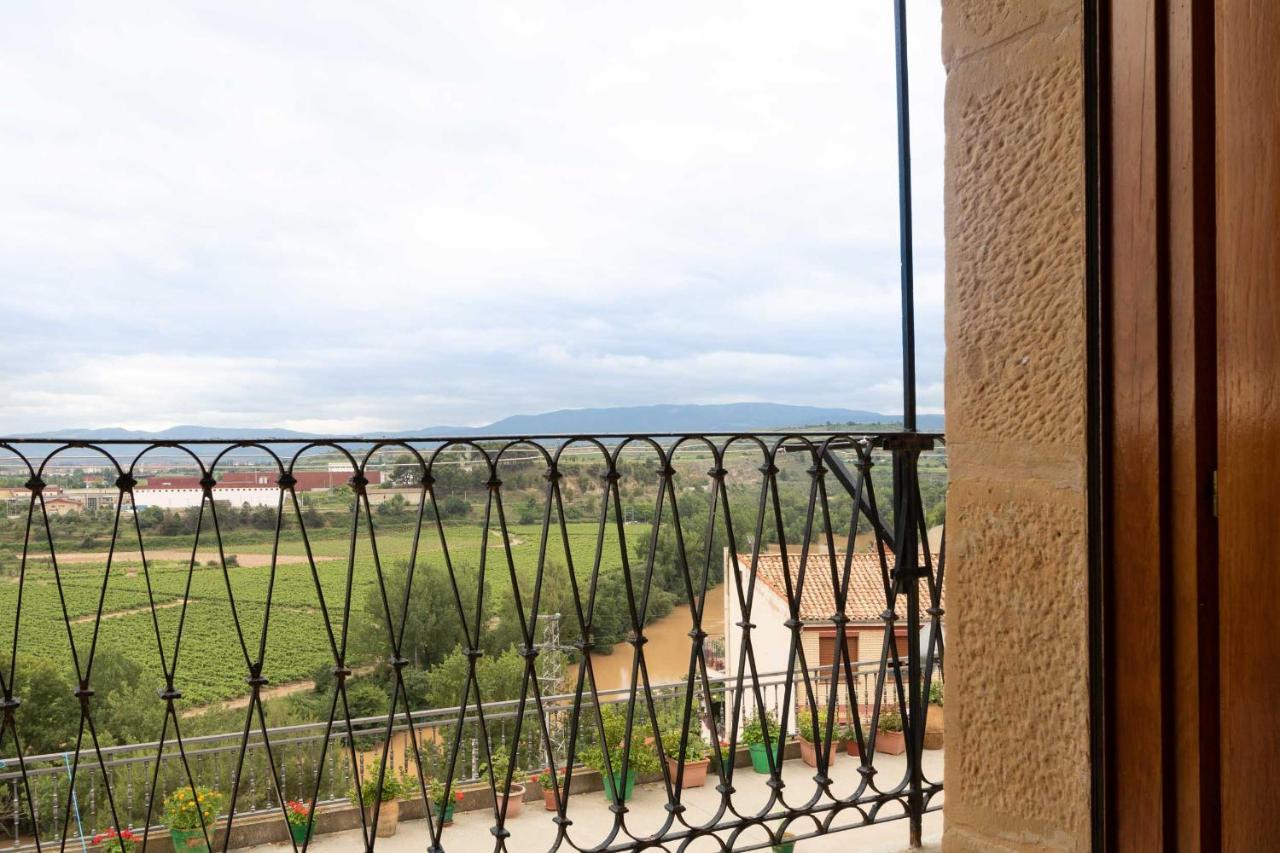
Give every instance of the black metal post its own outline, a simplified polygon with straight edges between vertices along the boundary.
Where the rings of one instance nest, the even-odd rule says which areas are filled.
[[[894,607],[905,603],[907,630],[907,707],[903,722],[908,770],[907,808],[909,824],[909,843],[912,848],[922,845],[922,823],[924,810],[922,761],[923,757],[925,708],[927,698],[924,693],[920,642],[921,630],[920,583],[925,571],[921,564],[919,536],[922,508],[919,496],[918,467],[921,450],[932,449],[933,441],[925,437],[905,436],[886,440],[885,447],[892,452],[894,481],[895,564],[893,577]]]
[[[897,121],[898,139],[900,258],[904,414],[903,429],[912,432],[917,429],[913,257],[908,69],[906,30],[907,26],[905,0],[894,0]]]

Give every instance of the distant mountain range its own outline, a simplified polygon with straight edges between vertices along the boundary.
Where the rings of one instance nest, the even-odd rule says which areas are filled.
[[[407,431],[366,433],[359,437],[374,439],[393,435],[408,438],[429,438],[441,436],[532,435],[624,433],[684,433],[733,432],[803,427],[820,427],[828,424],[901,425],[903,417],[868,411],[766,403],[733,403],[725,404],[684,404],[572,409],[529,415],[513,415],[480,427],[439,426]],[[273,428],[223,428],[192,425],[181,425],[158,431],[140,431],[117,428],[67,429],[35,433],[16,437],[50,439],[135,440],[142,442],[229,438],[257,440],[269,438],[305,439],[322,437],[316,434]],[[943,415],[923,414],[918,417],[919,430],[942,430]]]

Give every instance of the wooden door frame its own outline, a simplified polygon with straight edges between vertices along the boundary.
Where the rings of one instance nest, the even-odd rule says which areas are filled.
[[[1089,313],[1090,675],[1094,850],[1216,850],[1219,846],[1217,531],[1212,490],[1217,448],[1214,94],[1214,3],[1210,0],[1085,0],[1087,303]]]

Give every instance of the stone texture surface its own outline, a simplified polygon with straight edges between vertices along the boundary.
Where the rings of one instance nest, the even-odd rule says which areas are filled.
[[[1024,39],[952,67],[949,73],[947,95],[947,218],[948,430],[963,440],[1035,446],[1034,457],[1053,444],[1072,453],[1082,447],[1085,429],[1084,406],[1083,197],[1079,28],[1070,26],[1029,34]]]
[[[1057,16],[1076,14],[1081,4],[1080,0],[943,0],[943,58],[947,64],[976,52],[1013,39]]]
[[[947,793],[943,847],[947,852],[1048,850],[1083,851],[1089,848],[1089,797],[1085,449],[1086,407],[1081,30],[1077,0],[944,0],[944,54],[948,68],[946,109],[947,371],[948,443],[952,483],[948,499]]]

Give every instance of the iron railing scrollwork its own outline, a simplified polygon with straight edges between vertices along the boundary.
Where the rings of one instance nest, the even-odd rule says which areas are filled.
[[[493,801],[533,770],[551,770],[555,850],[683,849],[708,838],[720,849],[766,849],[789,833],[801,838],[904,818],[917,844],[923,815],[940,808],[941,778],[931,778],[925,740],[931,693],[943,674],[943,548],[934,551],[926,516],[938,509],[946,471],[936,434],[793,433],[153,442],[0,440],[0,473],[21,482],[27,496],[0,531],[14,550],[10,647],[0,670],[0,751],[16,849],[64,849],[107,827],[133,827],[149,839],[162,831],[163,803],[177,789],[221,788],[228,795],[218,822],[200,829],[216,850],[235,847],[237,821],[274,813],[283,824],[288,800],[339,804],[371,777],[376,789],[399,767],[426,823],[429,851],[447,850],[452,832],[429,807],[432,780],[451,791],[486,786]],[[94,666],[106,648],[131,662],[156,695],[158,730],[123,743],[108,718],[116,709]],[[74,736],[56,753],[24,745],[39,722],[31,709],[33,654],[56,661],[71,681]],[[289,656],[310,643],[326,666],[311,688],[317,719],[290,725],[268,724],[283,698],[274,687],[301,681]],[[619,782],[608,804],[581,789],[597,776],[583,764],[590,755],[603,779],[624,779],[642,762],[663,806],[648,811],[629,805]],[[107,471],[118,498],[109,512],[60,514],[80,489],[55,486],[92,467]],[[250,515],[220,499],[219,481],[250,472],[267,477],[271,500],[255,512],[256,533],[232,525]],[[196,503],[183,510],[147,508],[161,472],[186,471],[200,483]],[[683,786],[688,744],[705,738],[714,770],[713,794]],[[438,582],[440,621],[453,627],[423,646],[416,585]],[[761,789],[738,763],[748,722],[763,730],[768,773]],[[345,468],[349,493],[300,492],[296,473],[315,465]],[[520,820],[491,808],[494,850],[523,850]],[[876,749],[882,722],[900,714],[906,742],[905,762]],[[232,700],[238,730],[192,734],[218,705],[209,698]],[[357,812],[364,850],[375,850],[381,797]],[[611,812],[610,830],[591,838],[573,820],[587,808]],[[648,648],[660,619],[682,620],[679,647]],[[812,775],[785,752],[792,734],[818,746]],[[552,606],[571,639],[551,649],[537,631]],[[191,625],[214,607],[226,615],[220,647]],[[539,658],[564,653],[573,665],[562,685],[548,684]],[[875,627],[868,627],[859,565],[874,563]],[[828,747],[848,738],[857,773],[833,767]],[[422,697],[445,683],[457,689],[455,700],[423,708]],[[499,658],[508,666],[499,698],[486,668]],[[603,685],[605,661],[626,673],[617,689]],[[362,712],[375,679],[386,711]],[[812,646],[818,634],[834,639],[828,660]],[[372,631],[383,636],[377,648],[352,646]],[[784,650],[785,666],[772,670],[759,662]],[[237,698],[225,686],[232,670],[244,680]],[[65,656],[49,640],[49,621],[57,623]],[[781,565],[780,577],[763,577],[762,560]],[[834,610],[814,618],[813,601],[829,601]],[[878,655],[859,655],[875,632]],[[724,626],[707,621],[724,601]],[[93,534],[70,539],[73,520]],[[437,661],[457,647],[453,670]],[[23,620],[24,607],[53,619]]]

